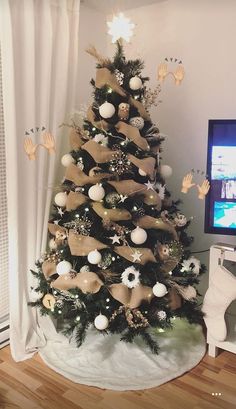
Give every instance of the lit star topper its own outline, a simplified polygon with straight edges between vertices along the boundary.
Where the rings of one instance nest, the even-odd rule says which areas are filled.
[[[113,20],[109,22],[107,22],[107,24],[109,28],[108,35],[109,33],[112,37],[112,43],[114,43],[120,39],[125,39],[128,43],[130,40],[130,38],[133,34],[133,30],[135,26],[134,24],[130,22],[130,19],[126,17],[121,13],[120,12],[117,16],[113,16]]]

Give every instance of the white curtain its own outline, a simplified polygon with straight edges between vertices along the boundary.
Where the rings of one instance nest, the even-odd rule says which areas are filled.
[[[50,205],[55,183],[56,166],[60,155],[60,142],[63,132],[59,125],[64,121],[66,114],[72,112],[76,88],[79,10],[79,0],[0,0],[0,36],[2,55],[3,94],[6,152],[9,247],[10,324],[11,352],[16,361],[31,357],[46,341],[45,333],[49,329],[55,331],[50,319],[40,317],[35,309],[28,307],[29,289],[33,280],[29,272],[29,268],[34,268],[34,263],[45,249]],[[40,143],[40,134],[29,130],[37,127],[44,127],[56,137],[56,156],[49,156],[45,149],[38,149],[36,161],[29,161],[23,149],[25,131],[29,131],[34,143]]]

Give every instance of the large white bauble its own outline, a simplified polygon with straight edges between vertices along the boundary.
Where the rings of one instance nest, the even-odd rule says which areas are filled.
[[[103,330],[107,328],[109,323],[109,321],[107,317],[104,315],[100,314],[95,318],[94,323],[95,327],[99,330]]]
[[[143,171],[143,170],[139,168],[138,171],[138,173],[142,176],[147,176],[147,173]]]
[[[94,250],[90,252],[89,253],[87,257],[87,258],[89,262],[89,263],[94,264],[99,264],[101,262],[102,258],[102,257],[101,253],[97,250]]]
[[[144,119],[141,117],[132,117],[129,121],[130,125],[139,129],[140,131],[144,126]]]
[[[168,291],[167,290],[166,286],[163,284],[158,282],[153,286],[152,291],[153,289],[153,294],[157,297],[162,297],[166,295]]]
[[[99,108],[99,114],[105,119],[110,118],[114,115],[115,111],[115,109],[114,105],[108,102],[104,102]]]
[[[137,90],[141,88],[142,87],[142,83],[141,79],[137,76],[135,76],[131,78],[129,82],[129,85],[130,89],[135,90]]]
[[[56,250],[57,249],[57,245],[54,239],[52,239],[54,238],[50,239],[49,244],[49,248],[52,250]]]
[[[147,237],[147,234],[145,230],[137,226],[131,233],[131,239],[133,243],[138,244],[142,244],[146,241]]]
[[[54,200],[57,206],[64,207],[65,207],[67,199],[67,194],[64,192],[60,192],[56,194]]]
[[[98,184],[91,186],[89,189],[88,194],[90,198],[91,199],[95,201],[100,201],[104,198],[105,194],[105,190],[104,189],[100,184]]]
[[[71,263],[65,260],[62,260],[64,261],[59,262],[56,267],[56,270],[57,274],[61,275],[69,273],[71,271],[72,267]]]
[[[168,178],[172,175],[173,171],[171,167],[168,165],[161,165],[160,168],[160,172],[162,177],[164,178]]]
[[[70,164],[75,162],[74,158],[69,154],[66,154],[62,156],[61,160],[61,164],[66,167],[68,167]]]

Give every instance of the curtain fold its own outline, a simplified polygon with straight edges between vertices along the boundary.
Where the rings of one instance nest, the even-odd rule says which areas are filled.
[[[64,120],[65,116],[73,110],[75,97],[78,54],[79,0],[0,0],[0,37],[2,53],[3,90],[4,115],[6,142],[7,192],[9,223],[9,275],[10,297],[10,334],[12,355],[15,360],[22,360],[28,358],[46,342],[44,327],[57,333],[50,319],[38,316],[37,311],[26,304],[30,300],[29,289],[34,280],[28,271],[46,248],[47,226],[51,201],[55,185],[56,166],[61,155],[60,146],[63,130],[59,126]],[[56,156],[49,156],[45,149],[38,148],[36,161],[29,161],[23,150],[25,131],[30,132],[30,136],[35,143],[42,143],[40,133],[29,131],[38,127],[44,127],[56,137]]]

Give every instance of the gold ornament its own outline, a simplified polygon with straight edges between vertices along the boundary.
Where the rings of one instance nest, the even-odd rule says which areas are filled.
[[[46,294],[43,298],[42,302],[45,308],[53,310],[54,306],[56,301],[54,296],[53,295],[48,293],[49,294]]]

